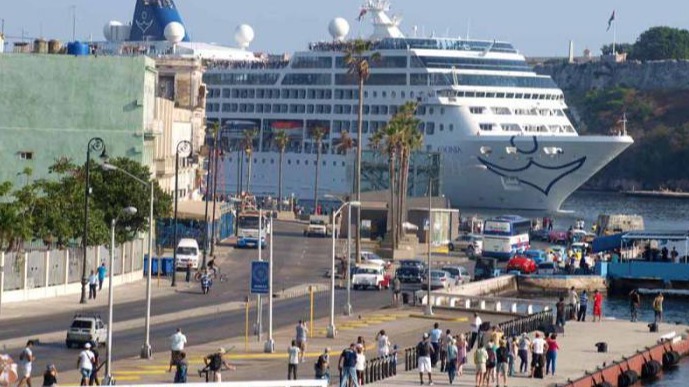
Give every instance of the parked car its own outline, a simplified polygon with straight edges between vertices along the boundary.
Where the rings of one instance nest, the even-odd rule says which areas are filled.
[[[481,254],[483,246],[483,239],[481,235],[475,234],[466,234],[458,236],[453,242],[452,240],[448,245],[448,249],[451,251],[461,251],[465,252],[468,256],[472,256]]]
[[[543,262],[539,264],[538,263],[537,274],[542,275],[552,275],[557,274],[558,270],[557,264],[554,262]]]
[[[568,238],[567,231],[557,230],[551,230],[548,235],[548,237],[549,243],[554,244],[561,244],[566,245],[568,242]]]
[[[67,332],[65,344],[68,348],[72,348],[73,346],[80,347],[87,343],[95,343],[98,345],[105,344],[107,339],[107,331],[108,327],[103,322],[99,314],[76,314],[73,318],[71,325]]]
[[[360,289],[373,288],[380,290],[389,288],[390,284],[390,277],[386,272],[384,267],[376,264],[361,264],[357,266],[352,278],[352,285],[353,289]]]
[[[449,273],[442,270],[430,270],[431,280],[430,282],[431,290],[436,289],[446,289],[450,287],[452,279]],[[425,277],[423,281],[424,285],[424,288],[427,288],[427,277]]]
[[[415,267],[422,271],[426,268],[426,264],[425,262],[421,260],[408,259],[404,259],[399,261],[400,268],[401,267]]]
[[[457,285],[470,282],[471,279],[468,270],[462,266],[442,266],[441,270],[449,273],[455,285]]]
[[[181,238],[176,248],[177,252],[177,269],[181,268],[185,270],[190,263],[192,268],[193,269],[197,269],[199,265],[199,246],[196,240],[192,238]]]
[[[530,230],[529,232],[529,236],[530,240],[535,241],[548,241],[549,239],[549,231],[546,229],[542,228],[540,229],[534,230]]]
[[[424,271],[416,267],[411,266],[409,267],[401,267],[397,268],[395,272],[395,276],[403,283],[421,283],[424,276]]]
[[[493,258],[483,257],[478,257],[475,264],[474,269],[474,281],[478,281],[486,279],[494,278],[500,275],[500,271],[497,267],[497,259]]]
[[[531,249],[529,250],[525,250],[521,255],[525,256],[529,258],[533,259],[536,264],[537,265],[543,262],[547,262],[548,258],[546,252],[542,250]]]
[[[537,266],[533,259],[526,257],[527,256],[516,255],[508,261],[506,268],[507,272],[513,271],[517,271],[523,274],[534,274],[537,270]]]
[[[368,251],[362,251],[361,254],[361,263],[368,263],[375,264],[386,267],[386,268],[390,266],[390,262],[385,260],[376,254],[372,252]]]

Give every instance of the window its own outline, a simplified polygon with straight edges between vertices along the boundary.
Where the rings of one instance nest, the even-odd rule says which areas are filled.
[[[432,135],[434,134],[434,130],[435,124],[432,122],[428,122],[425,127],[426,129],[426,134],[428,135]]]
[[[372,74],[366,82],[366,85],[372,85],[377,86],[386,85],[407,85],[407,78],[406,74],[394,74]],[[349,74],[336,74],[335,81],[337,85],[356,85],[356,77],[354,77]]]
[[[18,153],[20,160],[33,160],[33,152],[27,151],[22,151]]]
[[[330,74],[288,74],[283,78],[282,85],[331,85],[331,78]]]
[[[484,108],[482,107],[470,107],[469,109],[471,114],[483,114],[484,112]]]
[[[493,129],[494,124],[486,123],[480,123],[479,126],[480,130],[485,131],[492,131]]]
[[[491,107],[491,112],[492,110],[493,114],[500,115],[511,115],[511,112],[509,108],[505,107]]]
[[[295,57],[292,61],[292,68],[298,69],[317,68],[332,68],[332,57]]]

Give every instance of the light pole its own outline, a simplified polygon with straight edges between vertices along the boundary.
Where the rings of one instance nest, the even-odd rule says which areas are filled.
[[[114,288],[113,283],[114,261],[115,237],[115,229],[119,216],[117,216],[111,220],[111,236],[110,253],[108,269],[108,321],[107,344],[106,376],[105,376],[103,384],[106,385],[115,385],[115,381],[112,375],[112,341],[113,319],[113,306]],[[137,213],[137,209],[134,207],[127,207],[122,210],[121,215],[133,215]]]
[[[192,144],[186,140],[182,140],[176,145],[175,162],[175,172],[174,205],[174,227],[173,260],[173,269],[171,286],[176,287],[176,274],[178,262],[177,259],[177,246],[178,240],[177,236],[178,226],[178,180],[179,158],[180,152],[188,153],[187,157],[191,156],[192,150]]]
[[[271,214],[270,221],[269,248],[269,296],[268,329],[268,339],[264,346],[264,353],[273,353],[274,351],[275,343],[273,337],[273,269],[274,271],[273,264],[273,217]],[[259,245],[261,242],[259,239]]]
[[[104,142],[100,137],[95,137],[90,139],[87,145],[87,153],[85,169],[86,169],[85,184],[85,195],[84,218],[84,225],[82,241],[83,249],[83,261],[81,285],[82,285],[80,303],[83,304],[87,303],[86,296],[86,287],[88,283],[87,270],[87,257],[88,235],[89,195],[90,197],[90,159],[91,151],[97,152],[101,152],[100,158],[107,159],[106,147]]]
[[[350,207],[355,207],[359,208],[362,204],[358,201],[350,201],[342,204],[336,211],[332,213],[332,249],[331,260],[332,258],[331,267],[331,299],[330,322],[327,328],[327,338],[335,338],[336,334],[336,329],[334,321],[335,295],[335,220],[340,213],[341,213],[345,206]]]
[[[346,274],[347,294],[347,301],[343,313],[346,316],[351,316],[352,312],[351,297],[351,218],[351,207],[353,206],[348,206],[347,231],[347,270]],[[324,198],[334,199],[338,199],[342,204],[346,203],[346,201],[339,197],[331,194],[326,194]],[[332,232],[335,232],[334,228]]]
[[[109,163],[102,164],[103,169],[111,171],[118,171],[124,174],[145,186],[150,187],[149,212],[148,249],[147,275],[146,294],[145,336],[144,343],[142,346],[140,356],[145,359],[151,359],[152,353],[150,342],[150,325],[151,303],[152,264],[153,256],[152,252],[153,240],[153,233],[154,197],[154,188],[155,186],[152,181],[145,181],[125,170]]]

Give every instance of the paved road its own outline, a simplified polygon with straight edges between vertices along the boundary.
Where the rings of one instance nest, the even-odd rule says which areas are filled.
[[[328,282],[323,273],[330,267],[330,239],[312,239],[302,237],[302,225],[278,222],[275,226],[274,255],[276,291],[305,283]],[[195,286],[185,291],[184,286],[173,296],[160,297],[154,300],[152,311],[154,316],[202,306],[244,300],[248,292],[250,261],[257,258],[257,250],[235,250],[218,258],[222,272],[228,274],[228,282],[214,284],[210,295],[203,296]],[[224,313],[203,315],[175,322],[153,325],[151,329],[151,344],[155,352],[167,352],[168,338],[178,326],[182,327],[189,338],[195,344],[206,343],[243,335],[245,318],[243,309]],[[70,312],[51,316],[26,319],[3,320],[0,324],[0,342],[14,337],[28,335],[39,338],[43,334],[59,331],[65,332],[74,314]],[[39,364],[44,364],[49,358],[61,370],[75,369],[78,350],[66,350],[63,338],[46,342],[44,339],[34,352],[39,358]],[[279,300],[274,303],[274,327],[291,326],[300,318],[308,318],[309,304],[308,296],[294,299]],[[143,339],[143,327],[114,332],[114,360],[138,355]],[[371,309],[379,307],[390,301],[390,292],[364,292],[352,291],[352,300],[355,310]],[[141,301],[117,305],[114,312],[115,323],[140,318],[144,315],[145,303]],[[318,293],[316,297],[315,310],[316,318],[326,317],[329,313],[330,298],[328,293]],[[336,313],[340,313],[345,301],[345,290],[338,290],[336,300]],[[6,353],[15,354],[20,353],[20,348],[6,348]],[[252,307],[250,321],[256,321],[256,312]],[[264,310],[264,327],[267,322],[267,306]],[[97,310],[106,318],[105,310]],[[264,259],[269,258],[266,249]],[[87,307],[84,311],[93,311]]]

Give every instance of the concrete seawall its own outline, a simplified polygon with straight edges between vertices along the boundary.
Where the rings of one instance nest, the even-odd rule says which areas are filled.
[[[516,280],[517,284],[518,292],[522,294],[539,295],[559,295],[564,293],[572,287],[580,291],[585,289],[589,292],[596,290],[603,292],[607,292],[607,283],[605,278],[600,276],[517,276]]]

